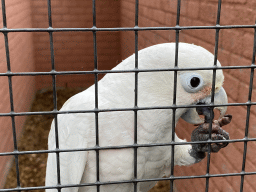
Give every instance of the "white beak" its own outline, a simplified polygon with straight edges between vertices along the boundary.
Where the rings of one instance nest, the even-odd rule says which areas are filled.
[[[196,110],[196,108],[190,108],[180,117],[183,119],[187,122],[193,124],[199,124],[204,123],[204,118],[201,118]],[[217,105],[221,104],[219,105],[227,104],[228,102],[227,96],[225,91],[223,87],[221,87],[219,91],[220,92],[215,93],[214,100],[214,104]],[[227,108],[227,106],[222,106],[218,107],[215,107],[216,110],[217,108],[220,112],[220,118],[224,116],[226,112]],[[199,101],[201,103],[206,104],[210,104],[211,102],[211,96],[209,96]]]

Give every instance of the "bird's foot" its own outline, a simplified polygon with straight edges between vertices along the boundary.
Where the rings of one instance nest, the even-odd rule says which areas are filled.
[[[204,123],[198,126],[192,133],[191,137],[191,141],[208,141],[210,138],[212,141],[229,140],[229,134],[224,130],[221,127],[226,125],[230,123],[233,116],[229,115],[225,115],[224,117],[218,120],[215,120],[212,124],[211,136],[209,133],[210,131],[210,123]],[[214,143],[215,142],[209,144],[207,143],[192,144],[192,148],[189,154],[195,158],[197,162],[201,160],[205,157],[205,153],[206,151],[207,153],[210,146],[210,151],[215,153],[219,151],[222,148],[226,147],[228,144],[228,142],[218,142]]]

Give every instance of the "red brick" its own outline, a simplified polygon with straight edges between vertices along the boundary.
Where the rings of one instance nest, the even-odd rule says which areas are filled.
[[[165,43],[168,42],[173,42],[170,37],[171,36],[175,36],[175,31],[155,31],[156,33],[156,35],[158,35],[162,37],[165,41]]]
[[[212,26],[212,23],[205,21],[201,20],[197,20],[193,19],[192,21],[192,25],[195,26]]]
[[[230,72],[233,76],[238,78],[241,81],[247,84],[249,84],[250,80],[250,69],[231,69]],[[230,66],[250,66],[251,64],[251,60],[245,58],[241,56],[232,54],[230,58]]]
[[[180,38],[182,36],[184,37],[184,41],[183,42],[195,44],[200,46],[213,53],[214,51],[214,45],[210,44],[209,43],[195,37],[190,35],[185,34],[181,32],[180,34],[181,34]]]
[[[181,119],[180,119],[177,124],[176,127],[176,134],[177,134],[179,138],[184,139],[188,140],[186,141],[191,141],[191,134],[194,128],[194,126],[190,124],[189,124],[183,120]]]
[[[251,141],[247,143],[247,161],[248,161],[253,164],[254,169],[256,165],[256,158],[255,160],[256,153],[255,146],[256,148],[256,143],[253,141]],[[255,131],[256,129],[256,127],[253,128],[249,130],[249,132],[251,131]],[[249,166],[246,166],[246,171],[252,171],[254,170],[249,170],[249,168],[248,170]]]
[[[188,179],[189,180],[176,180],[174,181],[175,183],[176,188],[178,189],[182,189],[184,191],[189,191],[192,189],[188,186],[192,186],[193,185],[192,180]],[[187,185],[184,185],[185,182]]]
[[[215,38],[216,34],[215,30],[207,29],[209,30],[205,29],[200,29],[196,31],[197,33],[197,37],[202,40],[210,44],[215,45]]]
[[[256,138],[256,131],[255,133],[256,127],[256,115],[252,113],[250,114],[249,125],[249,130],[248,137],[252,138]]]
[[[7,177],[8,172],[12,162],[13,162],[13,157],[11,156],[1,156],[0,159],[0,161],[2,165],[0,165],[0,173],[2,173],[2,179],[0,181],[0,186],[4,186],[6,175]]]
[[[244,178],[247,183],[248,181],[248,184],[254,188],[255,191],[256,189],[256,184],[255,186],[256,182],[256,175],[247,175],[249,176],[245,176],[245,178]],[[255,168],[255,164],[253,165],[250,161],[246,161],[245,170],[247,172],[254,172],[256,171]]]
[[[147,17],[147,15],[148,15],[150,11],[149,10],[151,9],[145,6],[140,6],[139,12],[139,16]],[[134,11],[133,14],[135,13]]]
[[[152,1],[142,0],[140,2],[139,0],[139,5],[142,6],[150,7],[153,8],[157,8],[155,6],[155,2]],[[136,2],[130,2],[134,4]]]
[[[218,158],[223,157],[217,164],[217,165],[221,165],[223,171],[232,172],[240,172],[241,170],[242,163],[243,159],[243,151],[240,149],[243,148],[243,144],[242,142],[238,142],[236,143],[229,143],[229,144],[226,148],[222,149],[221,153],[223,156],[220,155],[220,154],[216,154],[216,156],[219,155],[218,157]],[[222,161],[227,163],[224,165],[226,166],[222,166],[223,164]],[[232,135],[230,135],[230,136],[232,140]]]
[[[231,173],[240,172],[241,167],[242,163],[242,152],[236,147],[237,143],[230,143],[226,148],[222,149],[221,150],[221,151],[215,154],[213,153],[211,156],[211,164],[215,166],[218,169],[216,170],[210,170],[210,173],[214,174],[223,173],[221,174],[227,173]],[[237,145],[244,145],[241,143]],[[232,140],[232,135],[230,135],[230,136]]]
[[[254,42],[254,35],[251,33],[245,33],[242,37],[243,41],[241,42],[243,42],[242,47],[244,48],[242,53],[244,57],[249,58],[247,59],[252,59]]]
[[[199,15],[199,4],[200,6],[199,2],[191,1],[187,1],[187,13],[186,15],[191,18],[196,19],[198,19]]]
[[[227,3],[229,4],[234,3],[238,3],[243,4],[247,1],[245,0],[225,0],[221,3]],[[213,2],[218,2],[218,0],[209,0]]]
[[[4,125],[0,134],[2,139],[1,142],[2,144],[0,148],[0,152],[11,152],[13,147],[13,140],[12,127],[11,118],[9,117],[1,117],[0,120],[1,124]]]
[[[192,20],[191,19],[184,16],[181,16],[180,19],[180,26],[192,26]],[[185,30],[184,32],[186,32]]]
[[[200,4],[199,17],[201,20],[213,23],[216,23],[217,15],[217,5],[215,4],[211,4],[207,2],[208,3],[202,3]]]
[[[243,82],[240,83],[239,88],[240,95],[239,96],[239,101],[244,102],[244,101],[248,101],[249,89],[250,82],[251,70],[248,69],[246,70],[239,71],[242,76],[243,77],[237,78],[241,79],[240,78],[244,77]],[[254,77],[252,87],[252,94],[251,101],[254,102],[256,101],[256,95],[255,88],[256,84],[256,80]],[[234,74],[236,73],[234,72],[233,72]],[[244,76],[248,75],[247,76],[247,77]],[[254,108],[254,106],[251,107]],[[255,112],[254,109],[253,111]]]
[[[221,9],[220,22],[221,25],[234,25],[236,22],[236,17],[235,13],[234,8],[232,5],[228,4],[223,4]]]
[[[239,89],[238,90],[239,86],[239,82],[240,84],[239,80],[238,80],[232,76],[226,73],[224,73],[224,77],[225,77],[224,81],[224,85],[223,86],[228,96],[228,99],[230,96],[233,100],[237,101],[238,97]]]
[[[253,177],[255,181],[255,175],[249,175],[251,176],[245,176],[244,187],[243,186],[243,191],[244,191],[248,192],[246,191],[251,192],[255,192],[256,188],[255,190],[255,183],[251,184],[248,182],[247,183],[247,178],[249,177]]]
[[[256,8],[256,2],[251,0],[249,1],[247,1],[247,6],[253,8],[253,9]]]
[[[154,18],[154,21],[155,19],[158,23],[163,24],[164,24],[166,15],[165,12],[164,12],[160,10],[155,10],[154,8],[151,13]]]
[[[242,31],[233,30],[229,29],[231,30],[221,30],[220,33],[219,47],[224,49],[230,52],[237,54],[241,54],[243,50],[243,33],[240,32]]]
[[[171,8],[171,6],[174,6],[176,2],[176,0],[174,1],[164,0],[160,0],[162,1],[154,1],[157,2],[158,5],[160,10],[163,10],[169,12]]]
[[[192,185],[190,185],[189,190],[190,192],[190,190],[196,192],[201,192],[205,191],[205,179],[192,179],[191,181]]]
[[[180,15],[183,16],[187,15],[187,10],[189,9],[188,6],[187,2],[185,1],[181,1],[180,6]]]
[[[238,100],[239,103],[246,103],[248,100],[249,90],[249,86],[246,84],[241,82],[239,85],[238,90],[239,93]],[[255,102],[256,100],[256,90],[253,89],[252,92],[252,96],[251,101]]]
[[[233,24],[240,25],[253,25],[255,20],[255,9],[253,10],[250,6],[236,5],[235,6],[233,5],[227,4],[222,6],[221,19],[221,24],[230,25],[235,25]],[[248,29],[240,29],[243,31],[251,31]]]
[[[35,7],[36,9],[40,7],[47,7],[47,1],[33,1],[35,0],[31,1],[32,3],[32,7]],[[15,1],[17,0],[12,0]]]
[[[130,2],[124,1],[123,1],[121,5],[122,7],[126,7],[124,8],[130,11],[135,13],[135,4]]]
[[[145,0],[140,0],[139,3],[140,8],[141,7],[146,6],[148,5],[149,1]],[[120,3],[124,2],[126,1],[123,1]]]
[[[134,21],[129,19],[130,18],[124,17],[123,16],[121,20],[122,22],[121,27],[134,27]]]
[[[231,177],[214,177],[209,179],[210,183],[209,184],[209,191],[216,192],[222,191],[229,192],[233,192],[235,191],[230,183],[227,182],[227,179]],[[211,168],[212,170],[212,165]]]
[[[230,52],[226,51],[223,49],[219,47],[218,52],[218,60],[221,64],[223,66],[229,66],[230,64]],[[230,70],[228,69],[223,69],[224,74],[228,73]]]
[[[157,1],[148,1],[148,6],[158,10],[164,10],[162,7],[163,4],[168,7],[168,3],[169,5],[168,1],[164,0],[161,0]],[[140,4],[140,1],[139,2]]]
[[[171,1],[169,5],[171,6],[167,7],[169,6],[166,7],[170,9],[168,10],[172,13],[177,14],[177,0],[172,0],[174,1]]]
[[[231,179],[231,183],[230,183],[232,186],[234,190],[234,192],[239,192],[240,190],[240,188],[241,176],[232,176]]]
[[[230,137],[230,139],[243,139],[245,134],[244,130],[241,130],[240,126],[239,128],[232,120],[231,124],[230,124],[224,128],[226,132],[227,131],[229,133]],[[235,114],[231,112],[227,112],[227,114],[233,114],[231,115],[236,116]],[[236,147],[238,147],[237,145]]]
[[[119,13],[121,14],[120,23],[121,27],[134,27],[134,21],[135,19],[134,12],[129,11],[131,10],[123,9],[125,10],[121,12],[123,13]],[[140,21],[141,15],[139,18],[139,23]]]
[[[168,26],[175,26],[176,24],[176,16],[174,14],[170,13],[166,13],[165,20],[165,25]]]
[[[237,191],[237,192],[240,190],[238,188],[234,188],[231,184],[227,183],[225,184],[224,184],[221,190],[225,191],[226,192],[233,192]]]
[[[233,124],[237,124],[236,125],[241,131],[245,132],[246,123],[247,109],[245,107],[239,106],[229,106],[228,108],[229,114],[233,115],[232,122]],[[256,135],[254,131],[253,130],[255,129],[256,125],[256,119],[254,114],[252,113],[250,114],[249,127],[249,137],[251,137],[256,138]]]
[[[250,8],[252,7],[239,6],[235,6],[234,8],[236,15],[236,24],[249,25],[254,25],[255,23],[255,15],[256,17],[255,13],[255,9]]]
[[[220,190],[221,188],[220,183],[224,182],[228,182],[221,177],[212,177],[214,178],[210,178],[209,181],[209,191],[214,191],[212,192],[216,191],[216,192]],[[219,173],[219,171],[214,164],[211,163],[210,166],[210,173],[213,174]]]
[[[33,56],[32,33],[11,33],[8,35],[9,41],[9,45],[11,64],[11,71],[33,71],[34,61]],[[30,104],[32,100],[34,89],[34,77],[13,77],[12,79],[13,91],[14,109],[16,112],[23,111],[28,111]],[[32,27],[30,15],[30,6],[27,1],[14,1],[17,3],[11,4],[9,0],[6,7],[8,12],[7,17],[8,27],[13,28]],[[1,117],[1,129],[5,135],[1,141],[1,151],[11,151],[13,147],[11,123],[10,122],[10,118],[5,118]],[[2,77],[1,82],[3,92],[0,93],[2,99],[1,108],[1,112],[10,112],[10,106],[8,84],[2,80],[7,79],[6,77]],[[17,134],[17,138],[19,137],[25,118],[26,117],[15,117],[16,128]],[[7,169],[1,169],[0,173],[1,181],[3,181],[6,174]],[[6,167],[7,159],[3,160],[1,157],[1,167]],[[4,58],[0,62],[1,66],[6,66],[6,62]],[[1,54],[6,51],[2,48]],[[1,188],[4,183],[1,182]]]

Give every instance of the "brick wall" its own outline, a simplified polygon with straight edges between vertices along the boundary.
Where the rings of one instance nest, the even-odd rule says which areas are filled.
[[[226,29],[220,31],[220,35],[218,59],[225,66],[247,66],[251,64],[253,48],[253,29]],[[176,26],[176,11],[177,1],[161,0],[157,1],[149,0],[139,0],[139,27]],[[205,1],[207,0],[181,0],[181,9],[180,26],[200,26],[215,25],[217,12],[217,0]],[[252,0],[223,0],[220,22],[221,25],[254,25],[256,17],[256,3]],[[236,173],[241,172],[244,143],[230,143],[228,147],[215,154],[211,155],[210,173]],[[225,78],[224,88],[226,89],[230,103],[245,103],[248,99],[250,72],[249,68],[248,69],[224,70]],[[180,32],[180,41],[199,45],[214,53],[215,34],[214,30],[204,29],[206,30],[185,30]],[[231,139],[240,139],[244,138],[245,132],[246,107],[239,106],[228,108],[228,113],[233,115],[232,124],[224,128],[230,133]],[[175,31],[141,31],[139,34],[139,49],[144,48],[155,44],[169,42],[175,42]],[[231,177],[210,178],[210,191],[239,191],[241,177],[237,176]],[[135,24],[135,13],[134,0],[123,0],[121,3],[121,27],[133,27]],[[199,192],[205,190],[205,179],[192,179],[188,180],[179,180],[175,182],[179,191],[191,191]],[[204,175],[206,172],[206,159],[198,164],[188,167],[175,167],[175,175]],[[121,32],[122,56],[122,60],[134,52],[134,32]],[[255,171],[256,167],[255,154],[256,142],[248,142],[248,149],[246,165],[246,171]],[[194,127],[181,120],[179,121],[176,131],[180,138],[185,138],[190,141],[190,136]],[[249,130],[249,138],[256,138],[256,109],[254,105],[251,109],[251,114]],[[245,176],[244,191],[256,191],[256,176]],[[256,90],[253,90],[252,101],[256,102]],[[254,88],[256,83],[254,77]]]
[[[14,72],[35,71],[51,71],[51,66],[49,34],[44,32],[35,32],[33,33],[9,33],[11,68]],[[56,71],[75,71],[92,70],[94,65],[93,54],[93,37],[92,32],[57,32],[53,34]],[[224,66],[250,65],[252,60],[253,34],[253,29],[226,29],[220,31],[219,53],[218,58]],[[134,32],[97,32],[98,64],[100,69],[110,69],[122,60],[134,53]],[[6,0],[8,28],[23,28],[27,27],[42,28],[48,28],[47,1],[29,0]],[[52,15],[53,27],[63,28],[92,27],[92,6],[91,1],[77,0],[73,1],[65,0],[52,0]],[[135,13],[134,0],[97,0],[97,27],[133,27],[135,23]],[[140,0],[139,11],[139,26],[143,27],[154,26],[176,26],[176,0]],[[216,20],[217,0],[181,0],[181,11],[180,26],[197,26],[214,25]],[[51,87],[51,76],[25,77],[13,77],[14,107],[16,111],[28,111],[35,89]],[[221,25],[241,25],[254,24],[256,12],[256,3],[252,0],[223,0],[221,16]],[[243,143],[232,143],[219,153],[211,155],[211,162],[210,173],[235,173],[241,171],[243,147]],[[248,92],[250,69],[240,70],[225,70],[225,83],[224,87],[227,91],[230,103],[246,102],[248,98]],[[186,30],[180,32],[180,41],[197,44],[213,52],[215,39],[215,30]],[[139,31],[139,49],[155,44],[175,41],[175,31]],[[244,137],[246,111],[246,107],[229,107],[228,112],[233,115],[233,123],[225,128],[230,134],[231,139],[240,139]],[[85,87],[93,84],[93,75],[71,75],[57,77],[57,86],[68,87]],[[210,191],[238,191],[241,177],[210,178]],[[0,134],[1,138],[0,152],[12,150],[12,140],[11,121],[9,117],[0,117],[1,130]],[[176,184],[179,191],[204,191],[205,179],[192,179],[188,180],[177,180]],[[206,168],[206,159],[198,164],[188,167],[175,167],[175,175],[198,175],[205,174]],[[0,77],[1,90],[0,95],[2,99],[0,106],[1,113],[10,111],[8,91],[8,81],[6,77]],[[255,171],[255,142],[248,142],[248,149],[246,165],[246,171]],[[177,129],[177,134],[182,138],[190,139],[191,132],[195,128],[180,120]],[[0,34],[0,66],[1,72],[6,72],[6,65],[3,34]],[[252,106],[249,130],[249,137],[255,138],[256,124],[256,108]],[[255,176],[245,176],[244,191],[256,191]],[[0,179],[5,174],[7,157],[0,157]],[[18,134],[24,121],[23,117],[15,117]],[[254,89],[252,101],[256,101]]]
[[[32,41],[32,33],[9,33],[8,35],[10,55],[11,71],[14,72],[29,72],[34,71],[33,44]],[[13,97],[14,103],[14,108],[15,112],[28,111],[30,106],[30,103],[33,98],[34,91],[35,85],[35,77],[17,76],[12,78]],[[31,20],[30,15],[31,9],[29,0],[11,0],[6,2],[7,26],[9,28],[20,28],[31,27]],[[0,117],[0,123],[1,127],[0,132],[0,152],[8,152],[13,150],[13,140],[11,118],[9,117]],[[0,95],[1,99],[0,106],[0,113],[6,113],[10,112],[10,104],[9,91],[8,78],[3,76],[4,77],[0,77],[0,86],[1,84]],[[4,41],[4,36],[1,32],[0,37],[0,73],[3,73],[7,71],[6,59]],[[5,157],[1,156],[0,159],[0,186],[2,186],[4,182],[5,175],[9,167],[10,157]],[[15,124],[17,133],[17,137],[19,137],[25,118],[26,117],[15,117]],[[1,28],[3,25],[2,16],[0,22]]]
[[[51,70],[51,63],[49,34],[44,32],[37,32],[33,33],[8,33],[11,65],[11,71],[16,72],[32,72],[30,71],[42,72]],[[53,34],[54,43],[55,65],[55,69],[59,71],[70,71],[93,70],[94,66],[93,45],[93,36],[92,32],[58,32]],[[6,2],[7,22],[9,28],[48,28],[47,1],[29,0],[11,0]],[[92,27],[92,5],[91,1],[78,0],[74,1],[64,0],[52,0],[52,19],[53,27],[60,28],[77,28]],[[14,108],[16,112],[21,112],[28,111],[36,89],[51,87],[52,83],[52,76],[40,76],[34,77],[20,76],[16,76],[12,78],[14,102]],[[97,32],[97,39],[98,65],[99,69],[110,69],[120,62],[120,53],[119,33]],[[97,18],[96,22],[98,27],[119,27],[119,18],[115,15],[119,15],[119,2],[113,0],[109,1],[105,0],[97,0]],[[70,75],[68,76],[57,76],[57,86],[66,87],[86,87],[94,83],[94,75]],[[10,117],[0,117],[1,128],[0,137],[0,152],[7,152],[13,150],[13,145],[11,119]],[[0,93],[2,100],[0,104],[0,113],[6,113],[10,111],[9,90],[7,77],[0,77],[1,88]],[[0,68],[1,72],[7,72],[5,51],[3,34],[0,34]],[[0,157],[0,178],[5,178],[6,173],[10,164],[10,157]],[[15,117],[16,122],[17,138],[19,136],[26,117]],[[0,179],[0,186],[4,185],[4,179]],[[3,23],[1,18],[1,25]]]
[[[57,71],[86,71],[94,69],[93,42],[93,32],[57,32],[53,34],[55,61],[55,66]],[[76,0],[77,1],[63,0],[52,0],[52,19],[53,27],[58,28],[90,28],[93,26],[92,7],[92,1]],[[120,34],[117,32],[97,32],[97,42],[98,64],[99,69],[110,69],[120,62],[120,56],[119,52],[120,47],[119,38]],[[119,17],[117,16],[119,12],[119,2],[114,0],[96,0],[96,23],[97,27],[119,27]],[[48,33],[35,33],[34,37],[35,55],[36,71],[51,71],[51,66],[50,43]],[[57,86],[68,87],[86,87],[94,83],[94,75],[66,75],[64,76],[57,76]],[[33,12],[32,11],[33,27],[38,28],[46,28],[49,26],[48,22],[47,1],[32,0]],[[39,89],[51,86],[51,76],[39,76],[37,79],[37,88]]]

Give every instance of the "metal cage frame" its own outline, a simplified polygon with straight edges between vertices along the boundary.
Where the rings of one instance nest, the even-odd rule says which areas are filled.
[[[7,116],[11,117],[12,124],[14,151],[1,153],[0,156],[14,156],[17,176],[17,187],[10,189],[0,189],[0,192],[11,191],[23,191],[56,188],[59,192],[63,188],[74,187],[93,186],[97,186],[97,191],[99,192],[101,185],[128,183],[134,183],[134,192],[137,191],[137,182],[168,180],[171,182],[171,192],[173,191],[173,184],[174,180],[182,179],[205,178],[206,185],[205,190],[207,192],[209,189],[209,178],[214,177],[241,176],[240,191],[243,192],[244,178],[247,175],[256,175],[256,172],[245,172],[245,167],[247,148],[247,143],[251,141],[256,141],[256,138],[248,138],[248,132],[250,113],[250,109],[252,105],[256,105],[256,102],[251,102],[255,64],[256,36],[256,25],[220,25],[221,4],[221,0],[218,0],[218,5],[216,25],[210,26],[180,26],[180,14],[181,0],[177,0],[177,11],[176,26],[172,27],[139,27],[138,22],[139,0],[135,0],[135,20],[134,27],[110,28],[97,28],[96,23],[96,1],[92,0],[93,20],[93,27],[89,28],[53,28],[52,23],[51,0],[47,0],[48,8],[48,28],[29,28],[11,29],[7,27],[5,0],[1,0],[2,7],[3,27],[0,31],[4,35],[7,66],[7,73],[0,73],[0,76],[7,76],[9,85],[9,95],[11,108],[10,113],[0,113],[0,117]],[[174,176],[174,150],[175,145],[185,145],[174,141],[175,123],[173,120],[172,124],[172,137],[170,143],[144,144],[137,144],[137,114],[138,110],[162,109],[173,109],[173,119],[175,119],[175,111],[179,108],[192,108],[196,105],[176,105],[177,71],[188,71],[192,70],[213,70],[213,80],[211,98],[211,104],[202,106],[216,107],[217,106],[246,106],[247,110],[245,132],[245,137],[242,139],[236,139],[225,141],[214,141],[215,143],[226,142],[230,143],[237,142],[244,142],[242,169],[240,173],[212,174],[209,173],[210,165],[210,147],[207,156],[207,169],[205,175],[191,176]],[[8,38],[8,33],[16,33],[18,32],[48,32],[50,41],[51,62],[52,70],[49,72],[11,72]],[[90,71],[55,71],[55,65],[54,54],[53,33],[65,31],[81,31],[93,33],[94,59],[94,70]],[[133,31],[135,35],[135,68],[132,70],[98,70],[97,61],[97,45],[96,40],[98,31]],[[53,99],[54,107],[53,111],[35,112],[15,112],[13,102],[12,76],[36,76],[38,75],[45,75],[52,76]],[[171,30],[176,32],[175,67],[164,69],[138,69],[138,32],[146,30]],[[56,75],[69,75],[72,74],[94,74],[95,80],[95,110],[57,111],[56,80]],[[189,30],[191,29],[211,29],[216,31],[215,37],[214,66],[210,67],[196,68],[178,68],[178,61],[179,35],[181,30]],[[15,116],[42,115],[49,115],[54,115],[55,123],[56,150],[19,151],[17,145],[17,141],[15,123]],[[81,148],[73,150],[65,149],[59,149],[58,126],[57,115],[66,113],[95,113],[95,123],[96,143],[95,147],[89,148]],[[218,67],[217,63],[219,34],[220,30],[232,28],[250,28],[254,29],[254,41],[252,57],[252,64],[249,66],[226,66]],[[98,109],[98,74],[106,74],[109,73],[135,73],[135,99],[133,108],[125,108],[103,109]],[[138,72],[158,72],[160,71],[174,71],[174,81],[173,104],[172,106],[137,107],[138,89]],[[19,165],[18,163],[19,155],[30,154],[39,154],[42,153],[56,153],[57,159],[57,180],[58,182],[56,186],[21,187],[20,182]],[[104,147],[99,147],[98,118],[98,114],[102,112],[108,112],[111,111],[134,111],[134,145],[128,145]],[[248,99],[247,103],[231,103],[224,105],[214,105],[214,98],[216,71],[222,69],[251,69]],[[64,152],[85,151],[96,150],[96,161],[97,181],[94,183],[73,184],[67,185],[61,185],[60,174],[59,153]],[[101,182],[99,176],[99,150],[116,149],[121,149],[124,148],[134,148],[134,179],[123,181]],[[137,149],[140,147],[153,147],[155,146],[172,146],[171,172],[171,176],[167,178],[137,179]],[[186,144],[201,143],[212,144],[212,139],[198,142],[186,142]]]

